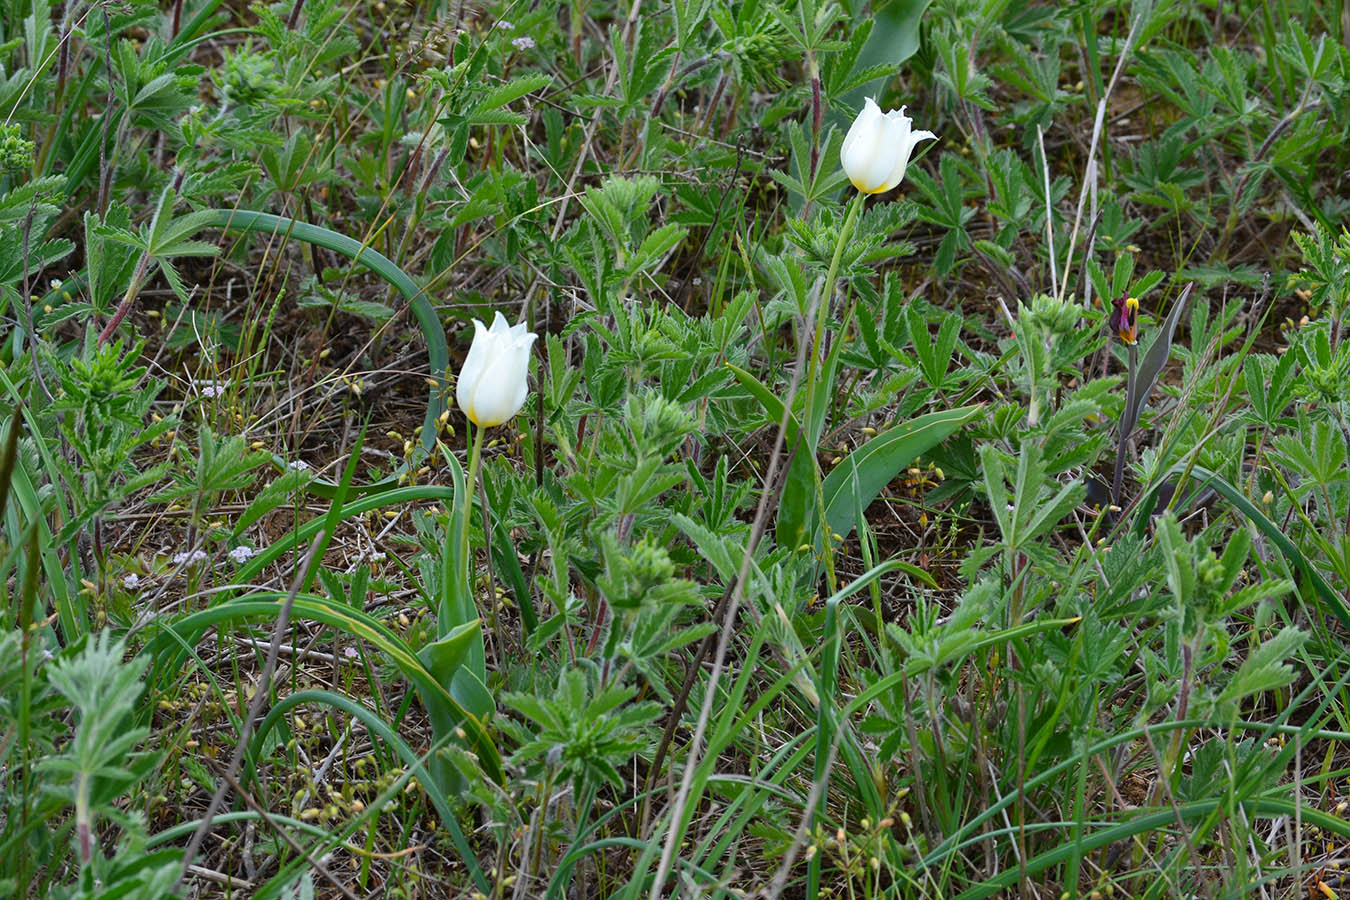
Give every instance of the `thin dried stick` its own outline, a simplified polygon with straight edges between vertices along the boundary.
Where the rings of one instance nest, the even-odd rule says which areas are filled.
[[[236,778],[242,764],[243,755],[255,721],[261,714],[271,677],[276,668],[283,637],[287,630],[294,601],[316,560],[316,552],[328,533],[322,529],[312,541],[280,610],[274,630],[265,665],[246,716],[242,722],[239,737],[227,768],[220,781],[203,818],[194,833],[184,853],[183,866],[172,893],[177,894],[228,791],[233,784],[237,787]]]

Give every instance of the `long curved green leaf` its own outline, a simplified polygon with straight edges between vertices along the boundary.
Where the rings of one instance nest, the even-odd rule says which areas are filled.
[[[422,332],[428,349],[431,389],[421,431],[421,444],[426,453],[435,448],[438,418],[446,406],[449,361],[448,342],[437,312],[422,288],[392,261],[362,242],[324,227],[266,213],[246,210],[214,209],[202,217],[206,224],[224,229],[270,234],[303,241],[340,253],[373,272],[399,291],[406,301]],[[313,486],[322,490],[322,483]]]
[[[447,686],[440,684],[402,640],[377,620],[363,612],[313,595],[298,595],[293,602],[293,616],[309,618],[363,640],[387,655],[429,703],[434,703],[452,711],[466,733],[466,741],[489,776],[500,783],[505,779],[500,754],[481,720],[463,707],[452,695]],[[275,617],[285,595],[277,592],[259,592],[237,600],[216,605],[160,627],[173,630],[190,644],[209,628],[254,618],[263,619]],[[155,635],[142,650],[161,666],[174,670],[181,662],[183,653],[167,635]]]

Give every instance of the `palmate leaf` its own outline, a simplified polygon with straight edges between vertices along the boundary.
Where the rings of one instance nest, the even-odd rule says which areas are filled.
[[[1286,662],[1302,645],[1307,639],[1308,635],[1295,626],[1287,626],[1271,638],[1258,642],[1217,699],[1220,707],[1230,706],[1247,697],[1282,687],[1290,683],[1294,677],[1294,669]]]
[[[1350,609],[1317,568],[1313,565],[1279,525],[1266,516],[1242,491],[1217,474],[1197,465],[1188,465],[1183,462],[1165,474],[1140,499],[1134,525],[1135,536],[1142,539],[1147,533],[1160,493],[1164,487],[1174,484],[1174,479],[1187,475],[1223,496],[1261,532],[1304,577],[1321,600],[1325,611],[1336,617],[1343,624],[1350,628]],[[1172,497],[1180,496],[1180,490],[1175,490]]]

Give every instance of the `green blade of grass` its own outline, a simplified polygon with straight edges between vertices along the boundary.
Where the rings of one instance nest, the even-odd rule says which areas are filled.
[[[250,759],[256,764],[266,736],[292,708],[308,703],[327,705],[342,711],[363,723],[371,733],[382,739],[404,762],[427,791],[463,862],[478,888],[485,893],[490,892],[490,886],[453,812],[448,798],[426,769],[424,758],[418,754],[376,713],[348,697],[326,690],[304,690],[289,695],[276,703],[259,726],[252,740]]]

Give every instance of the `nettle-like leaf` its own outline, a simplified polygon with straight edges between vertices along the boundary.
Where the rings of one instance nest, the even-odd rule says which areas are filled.
[[[1295,668],[1287,662],[1308,639],[1307,633],[1292,625],[1283,628],[1273,636],[1256,643],[1233,676],[1215,700],[1217,715],[1224,718],[1236,714],[1238,704],[1244,699],[1286,686],[1294,680]]]
[[[142,688],[141,677],[150,659],[138,656],[124,662],[125,648],[121,641],[113,641],[107,630],[89,639],[80,652],[56,661],[46,674],[49,682],[76,710],[74,737],[61,753],[37,763],[36,770],[53,775],[52,784],[75,808],[77,837],[83,859],[87,861],[95,852],[94,828],[96,816],[118,814],[111,801],[149,773],[143,766],[135,766],[135,748],[150,734],[147,726],[129,727],[127,722],[136,707]],[[115,791],[96,790],[96,781],[117,786]]]

